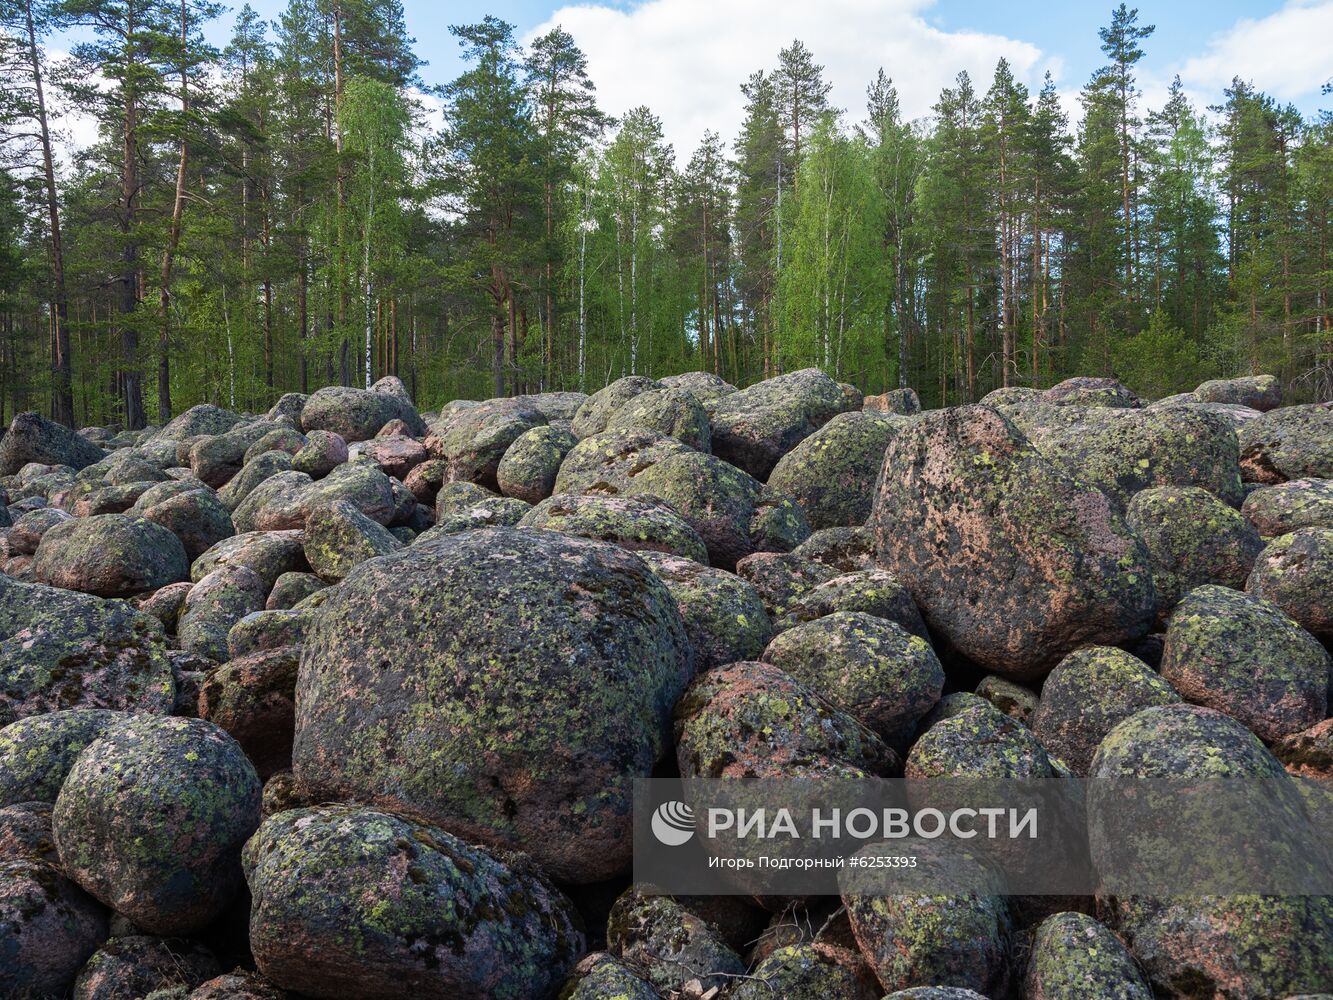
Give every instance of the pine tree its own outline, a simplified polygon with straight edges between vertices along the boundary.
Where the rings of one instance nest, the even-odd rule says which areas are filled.
[[[1008,386],[1017,368],[1016,354],[1019,322],[1022,315],[1019,299],[1019,266],[1022,258],[1023,218],[1027,208],[1028,178],[1031,171],[1026,143],[1031,128],[1027,89],[1016,81],[1006,60],[1001,59],[996,68],[992,85],[983,104],[983,138],[986,148],[994,213],[998,228],[1000,278],[998,320],[1001,336],[1001,386]]]
[[[738,288],[753,336],[760,344],[761,369],[765,376],[773,373],[773,299],[775,288],[775,268],[779,262],[777,213],[785,152],[784,133],[779,115],[777,92],[772,78],[761,71],[753,74],[741,88],[747,102],[744,121],[735,144],[735,224],[738,242]]]

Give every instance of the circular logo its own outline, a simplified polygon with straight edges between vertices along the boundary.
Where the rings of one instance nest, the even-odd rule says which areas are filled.
[[[651,823],[653,834],[665,846],[681,846],[690,840],[695,831],[695,821],[692,809],[684,802],[673,800],[662,803],[654,812]]]

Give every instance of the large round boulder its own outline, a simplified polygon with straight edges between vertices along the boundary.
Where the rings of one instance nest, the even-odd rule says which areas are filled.
[[[1150,559],[1159,621],[1165,621],[1184,594],[1203,584],[1216,584],[1237,589],[1241,588],[1263,544],[1257,532],[1239,512],[1199,487],[1155,487],[1138,492],[1130,502],[1125,521],[1146,545]]]
[[[1063,469],[1067,475],[1103,491],[1117,511],[1123,511],[1136,492],[1155,486],[1198,486],[1234,507],[1243,499],[1236,433],[1227,418],[1197,406],[1136,409],[1056,405],[1041,403],[1001,408],[1044,456]]]
[[[365,808],[331,806],[286,811],[268,819],[244,850],[244,867],[251,894],[250,943],[259,972],[276,985],[322,1000],[394,1000],[406,996],[435,1000],[485,996],[501,1000],[552,998],[585,947],[577,917],[568,901],[523,857],[492,856],[439,828]]]
[[[220,728],[202,720],[141,716],[109,730],[82,751],[62,786],[53,815],[54,838],[64,870],[88,892],[151,934],[186,933],[204,926],[221,913],[240,887],[240,848],[259,825],[261,784],[240,746]]]
[[[59,523],[44,534],[34,557],[34,575],[37,582],[105,597],[126,597],[152,590],[188,578],[190,562],[182,543],[170,530],[143,518],[119,514],[106,514]]]
[[[577,440],[570,431],[548,426],[538,426],[523,432],[506,450],[496,470],[497,485],[504,495],[535,504],[551,496],[562,463],[566,455],[577,444]]]
[[[840,413],[797,445],[779,460],[768,479],[769,485],[788,494],[800,505],[813,529],[863,525],[870,515],[876,483],[889,442],[906,421],[902,417],[874,411]]]
[[[176,686],[160,622],[120,601],[106,601],[87,595],[15,581],[0,574],[0,726],[19,719],[67,708],[101,708],[165,714],[173,708]]]
[[[966,406],[916,417],[889,445],[871,522],[876,532],[878,562],[910,590],[935,638],[996,673],[1020,681],[1039,677],[1071,650],[1091,643],[1120,644],[1143,636],[1156,612],[1147,550],[1112,510],[1104,494],[1071,479],[1041,455],[1003,415],[985,406]]]
[[[82,750],[113,726],[129,718],[129,714],[101,709],[69,709],[31,716],[12,723],[0,730],[0,807],[27,802],[54,803],[67,774]]]
[[[944,671],[929,644],[893,622],[858,612],[837,612],[794,627],[778,635],[765,650],[762,660],[776,665],[891,743],[901,740],[938,701],[945,681]]]
[[[218,973],[220,969],[216,957],[206,948],[194,941],[132,933],[113,936],[89,960],[80,972],[73,993],[73,1000],[137,1000],[150,997],[161,999],[160,991],[177,991],[165,995],[179,997]]]
[[[663,384],[647,377],[634,375],[621,378],[609,384],[586,399],[577,410],[572,420],[571,432],[580,440],[606,431],[610,420],[620,408],[642,393],[663,388]]]
[[[1082,1000],[1094,997],[1104,1000],[1153,1000],[1153,994],[1128,951],[1109,929],[1090,916],[1076,912],[1063,912],[1044,920],[1033,937],[1024,990],[1026,1000]]]
[[[188,559],[192,562],[218,542],[233,535],[235,531],[229,511],[215,492],[202,484],[178,483],[165,483],[148,490],[138,498],[132,510],[147,520],[169,530],[180,540]]]
[[[694,371],[663,377],[660,381],[664,387],[689,390],[696,398],[706,405],[723,396],[736,392],[737,388],[715,374],[701,371]]]
[[[332,800],[351,798],[413,810],[472,840],[529,851],[554,877],[573,882],[595,881],[620,872],[630,858],[629,805],[634,777],[647,777],[668,746],[670,711],[692,673],[692,654],[672,594],[636,555],[618,546],[529,529],[483,529],[416,543],[403,551],[361,564],[328,596],[307,638],[298,684],[294,772],[314,796]]]
[[[1272,603],[1304,629],[1326,643],[1333,639],[1333,528],[1303,528],[1275,539],[1258,556],[1246,584],[1246,592]]]
[[[616,544],[631,550],[646,550],[674,554],[702,563],[707,563],[708,554],[706,546],[695,530],[682,520],[669,503],[652,496],[613,496],[590,494],[554,496],[542,501],[526,513],[518,523],[522,527],[548,530]]]
[[[803,775],[888,775],[899,772],[901,764],[895,752],[866,727],[819,696],[777,666],[755,662],[740,662],[705,673],[695,680],[677,706],[675,714],[677,757],[681,775],[687,778],[722,779],[795,777]]]
[[[357,565],[366,560],[390,553],[402,547],[402,543],[384,527],[364,514],[352,503],[345,499],[314,508],[307,516],[304,541],[304,552],[313,572],[323,580],[332,583],[342,580]]]
[[[634,495],[650,494],[667,500],[707,545],[709,561],[722,569],[732,569],[741,558],[758,551],[788,552],[809,536],[809,525],[800,507],[784,494],[761,483],[735,467],[715,457],[691,450],[669,455],[633,476],[626,491]]]
[[[1263,413],[1281,406],[1283,393],[1280,380],[1276,376],[1265,374],[1205,381],[1194,390],[1194,395],[1203,402],[1245,406]]]
[[[446,460],[448,480],[478,483],[493,491],[498,487],[497,479],[498,467],[507,450],[527,431],[546,424],[546,418],[538,411],[514,400],[498,399],[470,408],[456,411],[447,418],[441,420],[427,444],[433,456]]]
[[[1160,673],[1186,700],[1224,712],[1244,724],[1261,738],[1271,742],[1305,729],[1327,716],[1331,659],[1319,642],[1268,601],[1222,587],[1204,586],[1191,591],[1178,605],[1167,629]]]
[[[103,907],[60,873],[57,867],[33,856],[6,852],[0,859],[0,996],[22,999],[68,996],[81,967],[108,935],[108,915]]]
[[[1307,404],[1276,409],[1244,424],[1240,431],[1240,461],[1246,481],[1269,484],[1309,477],[1333,480],[1333,408],[1326,404]]]
[[[759,595],[752,586],[735,575],[677,555],[642,550],[639,555],[665,584],[675,600],[701,671],[736,662],[758,658],[771,638],[772,627],[769,616]]]
[[[698,980],[703,990],[720,989],[744,973],[746,965],[724,940],[717,928],[667,895],[644,891],[640,886],[631,886],[613,905],[607,921],[607,942],[609,951],[631,967],[643,970],[644,977],[661,992],[679,992],[692,980]]]
[[[891,573],[881,570],[867,570],[856,572],[845,572],[818,583],[813,587],[787,599],[785,612],[774,624],[778,632],[840,612],[859,612],[896,623],[913,635],[929,640],[929,633],[911,596],[904,585]],[[798,550],[790,555],[797,559],[802,558]]]
[[[25,466],[31,463],[53,466],[65,466],[79,470],[98,462],[106,455],[101,448],[63,425],[50,420],[34,412],[22,412],[14,417],[8,429],[0,439],[0,475],[8,476],[16,474]]]
[[[777,462],[789,451],[839,413],[849,410],[848,399],[839,384],[818,369],[811,368],[772,378],[717,398],[709,405],[714,453],[762,482],[767,480]]]
[[[1030,721],[1033,730],[1047,752],[1064,762],[1076,776],[1086,777],[1097,749],[1108,733],[1123,720],[1147,708],[1181,702],[1180,696],[1164,679],[1129,653],[1112,647],[1092,646],[1071,653],[1061,661],[1045,680],[1039,704]]]
[[[1242,507],[1242,513],[1255,527],[1262,536],[1269,538],[1283,535],[1307,527],[1333,528],[1333,479],[1296,479],[1287,482],[1258,488],[1248,495]]]
[[[1126,944],[1157,994],[1168,997],[1283,997],[1333,990],[1333,900],[1326,896],[1194,895],[1184,896],[1118,896],[1099,899],[1111,927]],[[1239,723],[1218,712],[1191,705],[1171,705],[1147,709],[1122,722],[1106,736],[1092,764],[1091,776],[1107,783],[1133,779],[1193,781],[1246,780],[1256,802],[1268,804],[1254,820],[1266,825],[1262,854],[1269,856],[1275,841],[1307,821],[1294,783],[1263,745]],[[1128,838],[1145,837],[1145,847],[1151,851],[1153,831],[1133,809],[1119,822],[1122,797],[1114,794],[1106,813],[1094,793],[1089,802],[1090,829],[1108,836],[1113,860]],[[1251,827],[1236,830],[1240,844],[1255,842]],[[1105,850],[1093,836],[1093,861],[1098,864]],[[1217,859],[1218,845],[1210,844],[1203,857]]]
[[[587,436],[568,452],[562,462],[554,484],[554,493],[603,493],[616,494],[629,492],[635,477],[656,463],[672,455],[692,453],[690,448],[675,439],[647,429],[612,431]]]
[[[649,390],[639,394],[612,413],[605,429],[609,431],[637,429],[648,429],[676,439],[692,448],[707,452],[711,446],[711,433],[708,414],[699,400],[688,389],[667,387]]]
[[[396,394],[340,386],[329,386],[321,389],[310,395],[305,402],[300,415],[301,429],[307,433],[317,430],[330,431],[337,434],[346,442],[369,440],[388,422],[396,419],[404,421],[413,435],[424,435],[427,430],[410,401]]]

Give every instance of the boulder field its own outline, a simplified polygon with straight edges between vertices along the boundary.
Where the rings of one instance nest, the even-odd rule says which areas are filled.
[[[160,427],[67,429],[33,413],[18,414],[0,442],[0,1000],[394,1000],[817,1000],[1312,1000],[1333,997],[1333,899],[1317,896],[1019,897],[970,855],[968,893],[809,896],[669,895],[631,881],[635,780],[810,777],[1263,778],[1273,790],[1272,825],[1332,822],[1316,783],[1333,781],[1333,403],[1285,405],[1277,378],[1247,375],[1153,402],[1108,378],[996,391],[976,404],[926,411],[910,388],[870,396],[811,368],[738,389],[712,373],[624,377],[593,393],[551,392],[418,409],[400,380],[286,395],[264,415],[199,404]],[[958,874],[959,858],[922,843],[921,868]]]

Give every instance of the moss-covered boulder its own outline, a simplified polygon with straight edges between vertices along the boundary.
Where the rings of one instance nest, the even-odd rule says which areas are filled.
[[[200,943],[183,939],[129,934],[112,937],[89,960],[79,974],[73,993],[74,1000],[140,1000],[160,990],[182,989],[187,991],[221,972],[216,957]]]
[[[1065,380],[1043,391],[1042,400],[1055,405],[1116,409],[1138,409],[1142,403],[1134,392],[1116,380],[1102,377],[1076,376]]]
[[[303,472],[292,470],[269,476],[251,490],[232,513],[232,522],[238,534],[260,531],[296,530],[304,526],[306,510],[304,500],[314,481]],[[350,466],[338,466],[342,470]]]
[[[755,589],[771,617],[781,619],[799,601],[820,585],[836,578],[837,572],[824,564],[800,557],[793,552],[757,552],[746,557],[736,564],[736,575]]]
[[[975,693],[1002,713],[1026,725],[1030,725],[1031,717],[1039,705],[1039,696],[1033,690],[996,675],[987,675],[978,685]]]
[[[497,467],[496,477],[498,488],[504,494],[534,505],[552,495],[561,465],[569,451],[577,444],[577,440],[570,431],[548,426],[538,426],[523,432],[506,450]]]
[[[106,514],[59,523],[50,528],[43,536],[34,557],[34,575],[38,582],[106,597],[127,597],[189,578],[189,560],[180,540],[168,529],[141,518],[119,514]]]
[[[792,1000],[818,1000],[835,997],[845,1000],[878,1000],[882,993],[877,980],[862,956],[854,950],[819,941],[779,947],[756,966],[750,976],[737,983],[731,997],[735,1000],[762,1000],[776,995]]]
[[[14,417],[8,429],[0,439],[0,475],[14,475],[30,463],[65,466],[78,470],[94,464],[102,459],[105,453],[100,447],[66,427],[34,412],[21,412]]]
[[[504,454],[515,441],[530,429],[546,425],[546,417],[535,409],[516,400],[496,399],[468,409],[459,410],[440,420],[427,442],[431,454],[447,461],[449,480],[474,482],[493,490],[497,489],[497,471]]]
[[[225,539],[211,547],[191,565],[190,578],[196,583],[221,566],[238,565],[247,567],[260,576],[267,589],[271,589],[281,575],[291,572],[305,572],[310,570],[303,551],[303,533],[298,530],[245,532]]]
[[[929,882],[934,875],[939,885],[968,884],[981,891],[942,896],[921,891],[890,895],[863,895],[844,888],[843,899],[857,944],[887,993],[919,986],[947,986],[975,990],[987,996],[1006,996],[1009,973],[1006,945],[1012,922],[998,883],[982,864],[956,845],[941,841],[914,841],[891,845],[893,852],[911,854],[917,858],[917,877]]]
[[[697,979],[704,990],[728,986],[732,978],[745,973],[745,963],[725,942],[716,928],[667,895],[655,894],[633,886],[616,900],[608,918],[607,937],[608,950],[633,968],[638,969],[646,980],[661,992],[680,991],[689,981]]]
[[[229,481],[218,490],[218,499],[227,511],[234,511],[246,497],[265,480],[273,476],[293,469],[293,456],[285,450],[271,450],[262,453],[249,460]]]
[[[1024,997],[1028,1000],[1083,1000],[1094,997],[1109,1000],[1153,1000],[1153,993],[1136,966],[1133,958],[1111,931],[1092,917],[1082,913],[1067,912],[1054,915],[1043,921],[1033,937],[1024,987]]]
[[[706,405],[723,396],[736,392],[737,388],[713,373],[696,371],[663,377],[660,381],[662,385],[671,388],[686,389]]]
[[[218,726],[196,719],[139,717],[110,729],[82,751],[62,786],[53,815],[54,836],[64,870],[89,893],[131,920],[138,928],[155,933],[188,933],[207,924],[229,903],[240,886],[240,848],[259,824],[261,784],[240,746]]]
[[[700,671],[740,661],[758,658],[770,640],[772,632],[771,621],[762,601],[753,587],[735,575],[677,555],[641,550],[640,555],[671,592],[681,616]]]
[[[1194,394],[1203,402],[1240,405],[1264,412],[1275,409],[1282,404],[1282,388],[1280,380],[1272,375],[1263,374],[1259,375],[1205,381],[1194,390]]]
[[[560,1000],[659,1000],[660,993],[636,971],[607,952],[593,952],[578,962],[560,994]]]
[[[8,852],[0,857],[0,995],[16,998],[68,997],[80,969],[108,935],[108,914],[103,907],[60,873],[57,867],[38,858]]]
[[[702,563],[707,563],[708,553],[703,540],[676,512],[668,503],[655,497],[590,495],[562,495],[548,498],[526,512],[519,524],[523,527],[548,530],[615,544],[634,551],[645,550],[673,554]]]
[[[897,623],[859,612],[836,612],[781,632],[768,646],[761,659],[779,667],[891,743],[902,739],[940,698],[945,680],[944,670],[927,641],[906,631]]]
[[[1284,738],[1273,745],[1272,752],[1291,775],[1326,783],[1333,779],[1333,717],[1316,724],[1308,729]]]
[[[989,1000],[977,992],[966,988],[941,986],[928,986],[926,987],[915,987],[890,993],[882,1000]]]
[[[902,417],[874,411],[840,413],[786,453],[777,463],[768,479],[769,484],[791,496],[799,504],[813,529],[863,525],[869,516],[874,497],[875,485],[889,442],[905,422]]]
[[[780,458],[836,415],[850,408],[840,385],[818,369],[811,368],[772,378],[717,398],[709,406],[714,454],[765,482]]]
[[[303,546],[307,561],[316,575],[330,583],[335,583],[346,577],[355,566],[366,560],[396,551],[403,546],[385,527],[368,517],[345,499],[315,508],[307,517]]]
[[[711,448],[711,432],[708,413],[698,398],[689,389],[665,387],[657,389],[650,389],[635,396],[611,414],[605,429],[609,431],[640,429],[648,429],[678,440],[692,448],[706,452]]]
[[[228,657],[227,636],[233,625],[246,615],[262,609],[268,593],[263,578],[253,570],[241,564],[228,564],[215,569],[192,587],[187,597],[178,622],[177,633],[182,649],[220,663]]]
[[[647,776],[668,746],[670,710],[693,672],[692,654],[672,594],[638,557],[618,546],[529,529],[484,529],[413,544],[400,552],[362,564],[330,594],[307,637],[298,689],[294,773],[314,793],[328,799],[351,797],[413,809],[476,841],[526,850],[557,878],[592,882],[619,872],[629,860],[629,803],[634,778]]]
[[[1201,407],[1134,409],[1056,405],[1041,402],[1003,409],[1041,454],[1059,466],[1069,476],[1103,491],[1117,511],[1123,511],[1136,492],[1155,486],[1196,486],[1207,490],[1229,505],[1238,505],[1243,498],[1236,433],[1228,420]]]
[[[1275,539],[1259,553],[1245,586],[1248,593],[1273,603],[1306,631],[1327,643],[1333,639],[1333,528],[1303,528]]]
[[[1157,599],[1158,621],[1165,621],[1181,598],[1193,588],[1209,583],[1237,589],[1242,587],[1263,544],[1253,526],[1238,512],[1199,487],[1155,487],[1137,493],[1129,504],[1126,521],[1148,549]]]
[[[1326,404],[1307,404],[1276,409],[1246,423],[1239,432],[1241,468],[1246,481],[1269,484],[1304,478],[1333,479],[1333,408]]]
[[[598,493],[619,494],[629,492],[634,478],[656,463],[672,455],[692,453],[690,448],[675,439],[647,429],[602,432],[584,437],[565,456],[555,482],[554,493]]]
[[[307,437],[293,427],[285,426],[277,426],[255,441],[245,452],[243,460],[245,465],[249,465],[260,456],[272,451],[279,451],[285,453],[290,457],[298,453],[306,445]]]
[[[888,413],[909,416],[922,412],[918,393],[913,388],[898,388],[876,395],[868,395],[863,398],[863,409],[867,411]]]
[[[437,516],[435,524],[419,536],[413,544],[428,542],[449,535],[484,528],[517,526],[532,509],[531,505],[515,498],[490,495],[473,503],[462,505],[450,501],[448,512]]]
[[[1257,489],[1247,495],[1241,512],[1255,527],[1261,535],[1267,538],[1281,536],[1306,527],[1333,528],[1333,480],[1317,479],[1299,479]]]
[[[668,456],[633,477],[628,492],[636,495],[651,494],[666,499],[701,536],[708,548],[709,558],[714,565],[728,570],[750,552],[788,552],[807,537],[810,529],[802,510],[786,495],[760,483],[734,467],[710,455],[692,451]]]
[[[266,610],[278,610],[291,608],[310,595],[327,587],[329,585],[312,573],[297,571],[281,573],[273,583],[265,605]]]
[[[34,554],[45,532],[59,523],[73,519],[70,514],[55,508],[44,507],[39,509],[25,512],[16,517],[5,535],[7,553],[9,557],[21,556]]]
[[[228,632],[227,643],[229,658],[234,659],[257,652],[304,644],[305,637],[314,618],[315,610],[310,608],[294,609],[276,610],[265,609],[248,614],[236,622]]]
[[[130,510],[142,495],[153,486],[154,482],[138,482],[115,486],[104,486],[86,485],[79,487],[69,495],[61,499],[60,503],[78,518],[87,518],[105,514],[122,514]]]
[[[677,755],[681,776],[706,778],[789,777],[804,774],[895,774],[901,766],[897,755],[870,730],[814,693],[780,668],[766,663],[740,662],[708,672],[695,680],[675,708]]]
[[[171,420],[154,436],[155,440],[182,441],[200,435],[215,435],[224,433],[233,427],[243,419],[241,415],[212,404],[197,404]]]
[[[590,396],[580,405],[573,418],[571,432],[580,440],[606,431],[610,420],[618,410],[642,393],[663,388],[663,384],[653,379],[642,376],[627,376],[613,382]]]
[[[203,681],[198,698],[198,717],[219,726],[237,740],[262,780],[279,771],[290,769],[295,713],[295,689],[301,651],[299,647],[289,646],[257,652],[231,660],[209,673]]]
[[[306,435],[306,444],[292,456],[292,469],[303,473],[314,479],[319,479],[325,476],[335,468],[348,460],[349,452],[347,442],[340,434],[324,430],[314,430]]]
[[[974,705],[936,723],[915,742],[906,758],[905,773],[910,778],[991,778],[1003,780],[1053,778],[1059,773],[1039,741],[1028,728],[987,703],[984,707]]]
[[[1169,683],[1129,653],[1116,648],[1094,646],[1073,652],[1063,659],[1045,680],[1039,704],[1031,719],[1031,726],[1047,752],[1064,762],[1076,776],[1085,777],[1089,772],[1094,755],[1105,736],[1122,721],[1147,708],[1181,702],[1180,696]]]
[[[302,524],[311,511],[338,501],[346,501],[366,516],[382,525],[393,524],[400,508],[400,500],[411,500],[415,505],[415,500],[403,487],[401,498],[395,494],[395,482],[370,463],[358,462],[339,466],[328,475],[305,488],[300,495]]]
[[[199,438],[194,441],[189,450],[188,463],[194,477],[215,489],[221,488],[241,471],[248,449],[276,427],[265,419],[242,422],[224,434]]]
[[[1133,641],[1145,633],[1156,610],[1147,551],[1113,511],[1103,493],[1071,479],[1045,457],[998,411],[982,406],[966,406],[916,417],[889,445],[871,524],[876,534],[878,563],[901,579],[922,612],[934,638],[996,673],[1021,682],[1039,677],[1071,650],[1095,642],[1114,644]]]
[[[403,434],[386,435],[382,432],[374,439],[354,446],[353,453],[355,459],[373,464],[388,476],[403,480],[409,475],[412,469],[431,458],[425,445],[414,438]]]
[[[1222,587],[1204,586],[1191,591],[1178,605],[1166,633],[1160,673],[1186,700],[1222,711],[1243,723],[1261,738],[1271,742],[1306,728],[1327,716],[1331,659],[1319,642],[1268,601]]]
[[[244,866],[252,897],[250,943],[259,971],[274,984],[313,998],[383,1000],[407,996],[447,1000],[466,995],[518,1000],[552,997],[585,947],[578,920],[567,900],[524,858],[491,855],[438,828],[365,808],[334,806],[284,812],[268,819],[244,850]]]
[[[411,402],[396,394],[339,386],[330,386],[319,390],[309,396],[303,406],[300,417],[301,429],[307,433],[318,430],[330,431],[337,434],[347,442],[369,440],[388,422],[395,419],[403,420],[413,435],[425,435],[426,428]]]
[[[0,807],[29,802],[54,802],[67,774],[81,751],[108,730],[129,717],[127,713],[97,709],[71,709],[37,715],[16,721],[0,730]]]
[[[201,484],[196,488],[172,489],[169,493],[163,488],[173,484],[163,484],[147,491],[139,497],[132,509],[146,520],[170,530],[180,541],[190,563],[218,542],[233,535],[235,531],[229,512],[216,493]]]
[[[929,634],[920,613],[905,586],[891,573],[881,570],[842,573],[798,594],[786,602],[786,610],[774,625],[777,632],[839,612],[859,612],[896,623],[912,634],[928,640]],[[791,555],[801,559],[799,549]]]
[[[1329,989],[1333,981],[1333,898],[1313,896],[1196,896],[1182,897],[1120,896],[1100,899],[1104,918],[1124,941],[1159,997],[1280,997]],[[1092,765],[1091,776],[1102,779],[1248,779],[1272,802],[1262,815],[1275,839],[1305,820],[1300,798],[1278,762],[1241,724],[1218,712],[1191,705],[1172,705],[1147,709],[1121,723],[1107,735]],[[1096,800],[1089,804],[1093,830],[1116,817],[1098,817]],[[1100,856],[1093,838],[1094,863]],[[1107,833],[1117,836],[1113,823]]]
[[[810,536],[793,550],[794,554],[828,565],[842,573],[850,573],[874,569],[875,549],[874,533],[870,527],[861,526],[822,529],[812,532]]]
[[[122,603],[0,577],[0,726],[28,716],[69,708],[99,708],[154,713],[169,713],[175,701],[175,684],[160,622]]]

